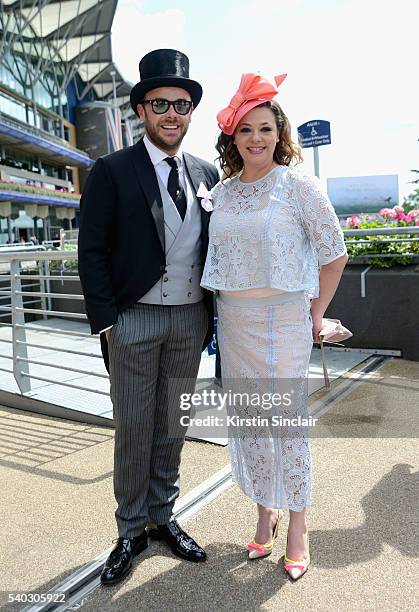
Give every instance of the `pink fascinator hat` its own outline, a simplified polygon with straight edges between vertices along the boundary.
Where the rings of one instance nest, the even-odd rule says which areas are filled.
[[[223,133],[229,135],[233,134],[238,124],[247,112],[264,102],[272,100],[277,94],[279,85],[283,82],[287,75],[285,74],[274,76],[276,87],[268,80],[259,74],[253,73],[247,73],[242,75],[240,84],[238,89],[227,107],[221,110],[217,115],[217,119],[219,127]]]

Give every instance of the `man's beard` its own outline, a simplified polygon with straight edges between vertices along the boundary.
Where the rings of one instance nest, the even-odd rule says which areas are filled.
[[[178,138],[174,141],[169,144],[162,138],[161,138],[157,128],[153,126],[149,125],[145,125],[146,132],[150,139],[157,147],[167,151],[171,151],[176,152],[178,149],[183,139],[186,134],[188,129],[188,125],[180,126],[180,134]]]

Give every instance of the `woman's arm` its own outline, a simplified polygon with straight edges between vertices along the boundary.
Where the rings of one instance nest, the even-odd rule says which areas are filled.
[[[294,186],[295,199],[301,210],[302,223],[311,243],[316,251],[320,268],[319,283],[319,297],[312,300],[311,305],[311,312],[313,323],[313,340],[319,343],[319,333],[322,327],[322,319],[326,310],[334,295],[338,285],[344,268],[348,259],[342,230],[337,216],[327,194],[323,190],[318,179],[296,174]]]
[[[311,312],[313,324],[313,338],[314,342],[319,342],[319,333],[322,327],[322,321],[324,314],[334,295],[338,286],[344,268],[348,260],[346,253],[330,263],[321,266],[319,281],[319,297],[312,300],[311,305]]]

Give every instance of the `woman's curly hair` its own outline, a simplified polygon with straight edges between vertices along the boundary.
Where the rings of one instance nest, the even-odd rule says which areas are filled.
[[[278,130],[279,140],[275,148],[273,156],[273,160],[280,165],[288,166],[292,163],[296,164],[303,161],[300,146],[293,142],[291,138],[291,128],[290,123],[280,106],[274,99],[260,104],[255,108],[261,108],[265,107],[270,108],[274,115],[276,124]],[[243,167],[243,160],[234,142],[234,136],[221,132],[216,145],[216,149],[219,154],[218,160],[225,179],[235,175],[241,171]]]

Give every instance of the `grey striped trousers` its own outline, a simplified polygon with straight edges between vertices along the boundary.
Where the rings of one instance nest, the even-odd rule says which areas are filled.
[[[196,304],[165,306],[138,303],[119,314],[117,323],[112,327],[109,337],[109,351],[111,394],[114,411],[115,433],[114,466],[114,492],[117,503],[116,518],[119,537],[134,537],[140,534],[149,520],[162,525],[170,520],[174,503],[179,493],[179,465],[185,430],[179,430],[179,417],[181,413],[178,400],[174,396],[174,390],[190,393],[194,391],[200,361],[202,346],[208,324],[208,313],[202,301]],[[169,423],[178,424],[175,437]]]

